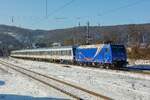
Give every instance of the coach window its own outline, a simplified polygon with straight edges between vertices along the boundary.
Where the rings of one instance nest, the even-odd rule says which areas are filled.
[[[69,50],[67,50],[67,55],[69,55]]]
[[[62,51],[60,51],[60,55],[62,55]]]
[[[51,51],[51,55],[53,55],[53,51]]]
[[[57,51],[55,51],[55,55],[57,55]]]
[[[33,52],[33,55],[38,55],[38,54],[37,50],[36,52]]]
[[[34,52],[30,52],[30,55],[34,55]]]
[[[68,50],[66,50],[66,55],[68,55]]]
[[[64,51],[60,51],[62,52],[62,55],[64,55]]]
[[[66,50],[66,55],[68,55],[68,50]]]
[[[71,55],[71,50],[69,50],[69,55]]]
[[[68,55],[68,50],[64,51],[67,53],[64,55]]]
[[[65,55],[67,55],[67,51],[65,49],[64,54]]]
[[[43,51],[41,51],[41,55],[45,55],[45,52]]]
[[[58,51],[56,51],[56,55],[58,55]]]
[[[66,55],[68,55],[68,50],[66,50]]]
[[[59,51],[57,51],[57,55],[59,55]]]
[[[64,55],[66,55],[66,50],[64,50]]]
[[[47,55],[48,55],[48,52],[46,50],[44,54]]]
[[[55,55],[57,55],[57,51],[55,51]]]
[[[59,51],[59,55],[61,55],[61,51]]]
[[[54,55],[56,55],[56,51],[54,51]]]
[[[66,54],[64,49],[63,54],[64,56]]]
[[[29,52],[30,55],[32,55],[32,52]]]
[[[45,55],[45,52],[43,51],[41,51],[41,55]]]
[[[62,55],[64,55],[64,51],[62,51]]]
[[[65,49],[64,54],[65,56],[67,53]]]
[[[59,52],[59,55],[61,55],[61,51],[57,51]]]
[[[33,54],[31,53],[33,52],[29,52],[29,55]]]
[[[41,51],[41,54],[44,55],[45,55],[45,51]]]
[[[43,55],[45,53],[42,51],[40,51],[40,54]]]
[[[43,56],[44,54],[45,56],[45,51],[41,51]]]
[[[39,55],[39,54],[38,50],[35,54],[35,55]]]
[[[61,51],[58,51],[58,55],[61,55]]]
[[[48,52],[46,50],[44,54],[47,55],[48,55]]]
[[[50,52],[49,50],[48,55],[51,55],[51,51]]]
[[[55,55],[55,51],[53,51],[53,55]]]

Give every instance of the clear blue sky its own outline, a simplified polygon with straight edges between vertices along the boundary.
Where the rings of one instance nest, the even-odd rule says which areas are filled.
[[[0,24],[12,25],[19,26],[26,28],[35,29],[55,29],[72,27],[77,26],[80,21],[81,25],[85,25],[87,21],[90,21],[91,25],[99,25],[97,24],[104,25],[116,25],[121,24],[140,23],[149,23],[150,21],[150,12],[149,14],[150,6],[150,0],[75,0],[71,3],[64,7],[61,7],[65,4],[71,1],[72,0],[47,0],[48,1],[48,18],[45,17],[46,13],[45,0],[0,0]],[[14,16],[13,21],[12,23],[12,16]]]

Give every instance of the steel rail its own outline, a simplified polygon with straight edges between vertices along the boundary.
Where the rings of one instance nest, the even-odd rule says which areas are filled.
[[[60,89],[59,88],[52,85],[41,80],[34,77],[33,76],[19,70],[15,68],[13,68],[16,67],[32,73],[39,75],[44,77],[58,82],[69,86],[80,90],[91,95],[101,98],[105,100],[112,100],[112,98],[108,97],[103,95],[90,90],[84,88],[79,86],[77,86],[73,84],[69,83],[65,81],[63,81],[53,77],[44,75],[38,72],[32,71],[28,69],[26,69],[17,65],[10,63],[0,60],[0,63],[11,68],[12,69],[13,69],[19,72],[28,76],[41,82],[54,88],[57,90],[58,90],[74,98],[78,100],[83,100],[83,99],[75,95],[64,90]],[[15,66],[13,67],[11,66]]]

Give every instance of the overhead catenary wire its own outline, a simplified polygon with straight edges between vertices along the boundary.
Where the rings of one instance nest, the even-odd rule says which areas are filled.
[[[87,16],[81,16],[69,18],[65,18],[65,20],[70,19],[74,19],[79,20],[87,18],[99,16],[98,17],[104,16],[108,14],[114,13],[123,9],[132,7],[137,5],[143,2],[143,1],[147,1],[145,0],[137,0],[137,1],[130,3],[127,4],[119,7],[110,9],[105,11],[101,13],[95,14],[97,15]]]
[[[57,8],[52,11],[50,12],[52,13],[48,13],[47,11],[47,16],[38,21],[37,21],[33,24],[40,23],[42,21],[46,20],[50,17],[51,17],[55,14],[59,12],[74,2],[76,0],[69,0],[71,1],[67,2],[63,5]],[[46,7],[48,4],[48,0],[46,2]],[[47,10],[49,9],[47,8],[46,8]]]
[[[114,13],[115,12],[123,9],[132,7],[139,4],[143,2],[145,0],[140,0],[133,2],[119,7],[111,9],[106,11],[101,14],[100,12],[98,15],[99,16],[103,16],[107,14]]]
[[[77,18],[82,19],[93,17],[97,17],[98,16],[99,17],[104,16],[108,14],[114,13],[123,9],[129,8],[139,4],[145,1],[148,1],[146,0],[137,0],[137,1],[130,3],[129,3],[125,5],[124,5],[114,8],[107,10],[103,11],[105,12],[100,13],[90,16],[86,15],[88,16],[79,16],[75,19],[79,19]]]
[[[48,16],[52,16],[53,14],[57,13],[66,7],[73,3],[75,0],[72,0],[68,2],[54,10],[49,14],[48,15]]]
[[[146,0],[139,0],[134,2],[133,2],[119,7],[110,9],[111,10],[107,10],[101,13],[95,14],[97,15],[87,16],[79,16],[75,18],[76,17],[67,17],[63,16],[66,17],[64,19],[60,17],[61,18],[55,18],[52,20],[61,20],[61,21],[65,19],[65,20],[72,19],[79,20],[92,17],[97,17],[95,16],[99,17],[104,16],[108,14],[114,13],[123,9],[132,7],[133,6],[137,5],[145,1],[148,1]],[[61,11],[68,6],[74,2],[76,0],[71,0],[67,2],[63,5],[55,9],[49,13],[48,12],[48,0],[45,0],[45,17],[41,18],[31,24],[35,24],[38,23],[43,22],[57,13]]]

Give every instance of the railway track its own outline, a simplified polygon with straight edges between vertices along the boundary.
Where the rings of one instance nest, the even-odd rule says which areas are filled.
[[[124,73],[125,75],[128,74],[126,75],[130,74],[141,75],[142,76],[143,75],[149,77],[150,77],[150,70],[137,70],[133,69],[135,70],[130,70],[126,67],[122,68],[118,70],[110,69],[101,68],[90,66],[83,66],[71,64],[58,63],[54,63],[52,64],[57,64],[61,66],[62,67],[68,67],[69,68],[71,66],[76,67],[87,68],[93,70],[102,70],[107,72],[120,73],[120,74]],[[32,61],[34,61],[33,59]]]
[[[143,70],[139,70],[133,69],[131,70],[126,67],[116,70],[114,69],[109,69],[101,68],[94,66],[87,66],[89,65],[83,66],[72,64],[58,63],[54,63],[53,61],[53,64],[58,64],[62,66],[63,67],[68,67],[68,68],[73,65],[74,66],[82,67],[85,68],[94,69],[98,70],[96,69],[101,70],[112,71],[123,72],[127,73],[126,72],[128,73],[135,74],[147,75],[150,75],[150,71]],[[33,60],[31,61],[35,61],[37,60]],[[30,61],[30,60],[29,59],[29,61]],[[47,61],[46,60],[46,62],[47,62]]]
[[[80,100],[86,100],[84,99],[89,100],[112,100],[112,98],[105,96],[101,94],[88,89],[84,88],[83,87],[76,84],[72,83],[56,78],[52,76],[47,76],[37,72],[26,69],[12,63],[9,63],[5,61],[1,60],[0,59],[0,64],[5,65],[3,66],[8,67],[29,77],[38,81],[59,91],[73,98],[73,99]]]

